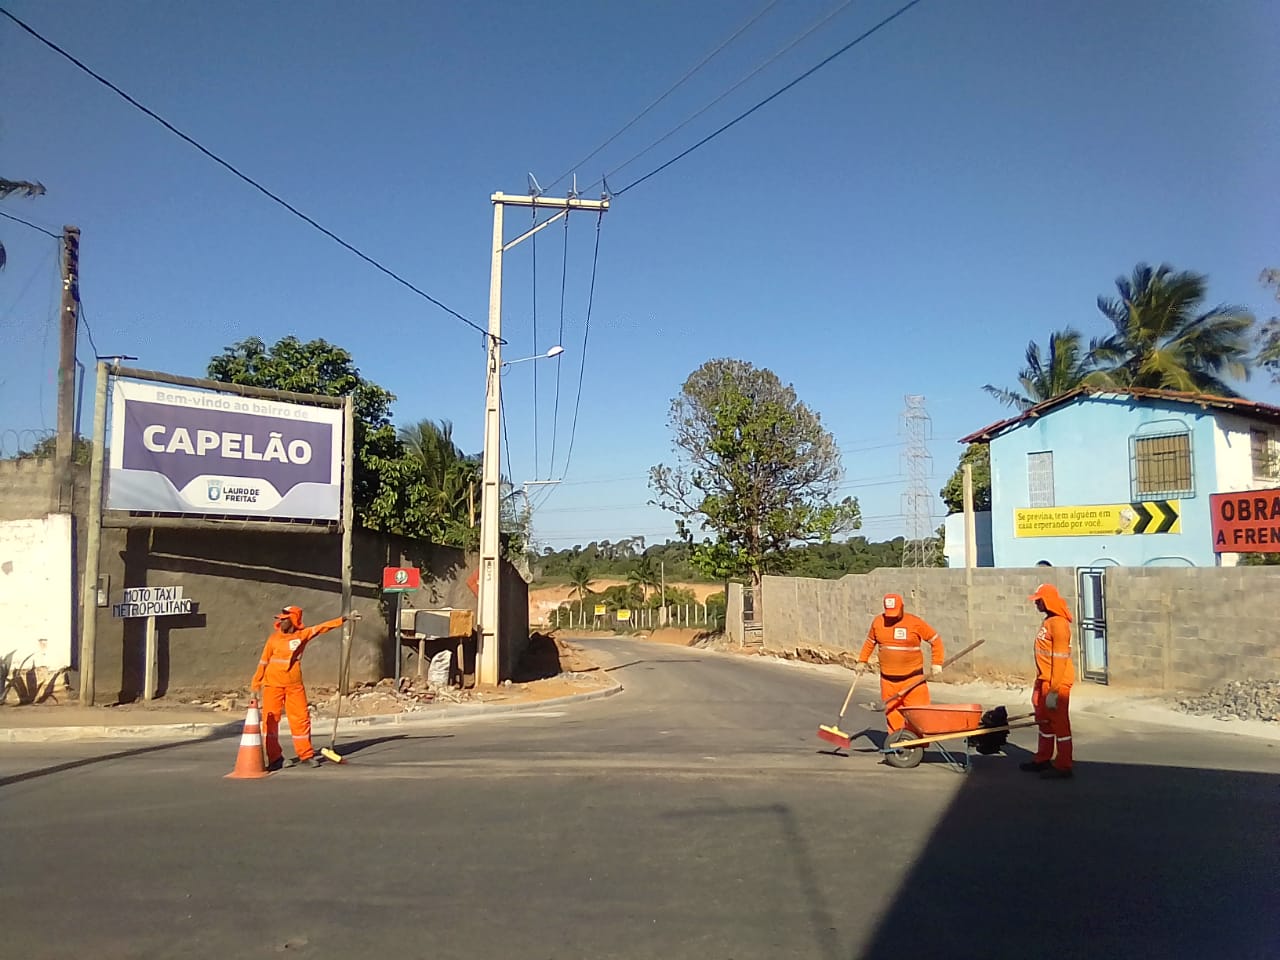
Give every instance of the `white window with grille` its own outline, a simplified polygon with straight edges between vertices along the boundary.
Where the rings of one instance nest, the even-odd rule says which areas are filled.
[[[1043,452],[1033,452],[1028,454],[1028,507],[1055,507],[1053,454],[1050,450]]]
[[[1280,481],[1280,442],[1277,438],[1276,431],[1256,428],[1251,431],[1251,450],[1252,472],[1255,480],[1266,481]]]

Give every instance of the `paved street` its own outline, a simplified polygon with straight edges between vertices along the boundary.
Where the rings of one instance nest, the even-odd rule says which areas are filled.
[[[6,956],[33,958],[431,957],[436,958],[772,958],[1231,957],[1241,960],[1279,956],[1280,747],[1270,742],[1086,719],[1076,723],[1077,779],[1046,783],[1018,771],[1035,730],[1018,733],[1007,757],[979,758],[974,772],[963,777],[930,760],[913,771],[890,770],[872,753],[830,756],[813,731],[833,718],[844,692],[838,677],[748,659],[634,641],[582,640],[627,688],[621,696],[579,705],[398,730],[341,746],[351,764],[288,771],[261,782],[224,781],[235,757],[235,739],[179,744],[11,745],[0,748],[0,943]],[[846,729],[878,726],[882,718],[852,709]]]

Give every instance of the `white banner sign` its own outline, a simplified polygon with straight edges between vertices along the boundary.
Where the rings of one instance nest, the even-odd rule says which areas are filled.
[[[183,589],[180,585],[170,587],[146,587],[128,588],[124,590],[122,602],[112,605],[112,616],[118,618],[128,618],[191,614],[193,610],[193,599],[182,597]]]
[[[342,409],[279,402],[175,387],[160,383],[117,380],[114,384],[107,509],[202,515],[217,514],[262,517],[337,520],[341,509]]]

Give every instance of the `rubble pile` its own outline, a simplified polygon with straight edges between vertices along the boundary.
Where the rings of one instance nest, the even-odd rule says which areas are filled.
[[[355,684],[344,698],[342,710],[344,715],[357,716],[361,715],[415,712],[433,704],[473,702],[483,698],[480,692],[430,684],[420,677],[402,677],[398,684],[394,679],[386,678],[378,681]],[[316,705],[327,712],[331,712],[336,702],[336,692],[329,691]]]
[[[1177,700],[1177,708],[1182,712],[1202,716],[1210,716],[1220,720],[1259,720],[1280,722],[1280,680],[1269,681],[1248,679],[1243,681],[1231,681],[1200,696]]]

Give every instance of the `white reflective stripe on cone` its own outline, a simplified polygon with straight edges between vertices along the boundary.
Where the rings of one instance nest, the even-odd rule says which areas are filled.
[[[251,734],[247,733],[242,736],[241,746],[261,746],[262,742],[261,736],[258,734]]]

